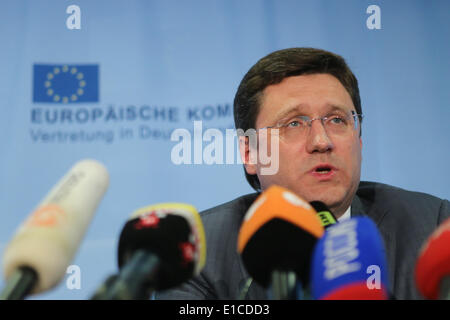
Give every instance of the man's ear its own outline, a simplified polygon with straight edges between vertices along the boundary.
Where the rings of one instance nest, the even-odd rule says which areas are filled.
[[[247,136],[239,136],[239,148],[242,162],[243,162],[245,169],[248,174],[253,175],[257,173],[257,169],[256,165],[257,163],[256,150],[252,149],[251,148],[249,141],[249,137]]]

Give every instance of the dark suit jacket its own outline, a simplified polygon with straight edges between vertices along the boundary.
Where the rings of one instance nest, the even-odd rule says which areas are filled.
[[[450,205],[448,200],[443,200],[427,194],[409,191],[383,184],[371,182],[361,182],[351,205],[351,216],[358,216],[364,215],[370,217],[376,223],[385,243],[388,266],[390,291],[397,299],[423,299],[416,289],[414,277],[414,270],[419,250],[424,242],[442,221],[450,216]],[[242,220],[247,210],[259,194],[255,193],[240,197],[232,201],[207,210],[201,213],[206,235],[207,251],[206,265],[200,275],[177,288],[157,293],[155,299],[237,299],[249,276],[237,251],[237,239]],[[246,299],[267,299],[266,290],[253,281],[250,286]]]

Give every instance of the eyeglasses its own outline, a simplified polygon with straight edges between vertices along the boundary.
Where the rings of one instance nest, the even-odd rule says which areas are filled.
[[[337,111],[325,116],[311,119],[309,116],[297,116],[290,118],[285,122],[282,122],[274,126],[268,126],[257,130],[269,129],[269,134],[274,134],[273,129],[278,129],[280,138],[287,142],[296,141],[307,136],[313,121],[316,120],[320,120],[328,135],[343,136],[350,134],[355,130],[357,130],[359,124],[363,117],[363,114],[359,114],[354,111],[347,112],[343,111]]]

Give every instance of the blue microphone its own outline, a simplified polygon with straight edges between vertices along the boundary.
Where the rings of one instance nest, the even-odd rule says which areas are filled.
[[[323,300],[388,300],[388,273],[383,240],[375,224],[369,217],[357,217],[342,222],[329,227],[322,238],[318,241],[314,250],[311,268],[311,288],[313,298]]]

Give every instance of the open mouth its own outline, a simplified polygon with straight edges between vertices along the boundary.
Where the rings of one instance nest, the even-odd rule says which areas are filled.
[[[331,172],[332,168],[328,166],[319,166],[321,167],[317,167],[314,171],[315,173],[322,174],[327,174]]]
[[[313,168],[310,173],[315,177],[319,179],[319,181],[327,181],[333,178],[336,173],[337,169],[331,165],[324,163],[325,164],[320,164]]]

